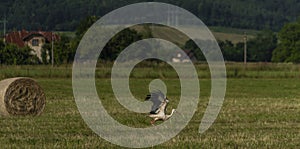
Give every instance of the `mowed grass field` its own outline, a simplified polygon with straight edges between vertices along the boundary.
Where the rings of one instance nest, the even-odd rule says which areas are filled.
[[[250,65],[244,69],[241,64],[227,64],[229,77],[227,81],[227,88],[226,95],[223,106],[214,124],[203,134],[198,134],[198,129],[204,112],[207,106],[210,93],[210,81],[206,66],[200,65],[195,66],[199,72],[201,92],[199,99],[198,109],[186,128],[181,131],[176,137],[164,143],[153,148],[300,148],[300,84],[299,65],[284,66],[271,64],[269,65],[256,64]],[[46,70],[45,67],[24,66],[20,67],[10,66],[2,66],[0,74],[1,79],[16,76],[29,76],[35,78],[44,90],[47,98],[46,106],[43,115],[36,117],[0,117],[0,140],[1,148],[120,148],[120,147],[110,143],[101,138],[97,135],[85,124],[78,111],[76,105],[73,95],[72,84],[69,67],[61,67],[47,70],[53,74],[47,76],[44,72],[38,70]],[[128,126],[135,127],[152,127],[149,123],[151,119],[144,114],[139,114],[128,111],[117,102],[111,88],[109,73],[110,69],[103,67],[99,67],[97,71],[98,77],[96,80],[96,87],[102,103],[112,117],[121,123]],[[130,85],[131,91],[135,97],[141,100],[145,97],[148,92],[148,84],[154,79],[159,78],[163,80],[168,88],[168,96],[171,102],[168,108],[175,108],[178,103],[180,95],[180,86],[179,81],[174,74],[174,70],[170,70],[163,66],[155,66],[161,68],[162,72],[148,74],[156,69],[149,67],[137,67],[132,73],[130,81]],[[103,73],[108,73],[104,75],[99,75]]]

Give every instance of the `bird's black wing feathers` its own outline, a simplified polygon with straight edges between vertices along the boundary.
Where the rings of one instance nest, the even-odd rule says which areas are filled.
[[[150,114],[155,114],[159,112],[158,110],[162,103],[165,99],[165,95],[160,91],[156,91],[158,92],[152,92],[151,94],[147,95],[145,99],[151,101],[153,104],[151,108],[151,110]]]

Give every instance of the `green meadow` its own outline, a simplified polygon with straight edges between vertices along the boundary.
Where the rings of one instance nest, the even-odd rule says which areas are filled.
[[[209,68],[206,64],[196,64],[195,66],[198,72],[200,87],[200,93],[198,109],[189,124],[175,137],[168,141],[152,148],[299,148],[300,144],[300,65],[292,64],[250,63],[245,66],[241,63],[227,63],[227,86],[226,95],[223,106],[216,120],[210,128],[203,134],[198,133],[199,125],[208,103],[211,89]],[[0,66],[0,79],[15,77],[31,77],[35,79],[44,90],[47,100],[46,106],[43,114],[37,117],[24,116],[10,117],[0,117],[0,140],[1,148],[120,148],[120,146],[112,144],[101,138],[96,134],[86,125],[78,111],[73,95],[72,84],[72,70],[70,65],[57,67],[43,66]],[[158,78],[164,81],[168,89],[168,96],[170,103],[168,110],[177,106],[180,96],[180,84],[176,72],[166,64],[162,63],[151,64],[147,63],[143,63],[136,66],[131,75],[129,84],[132,93],[138,100],[143,100],[148,92],[148,84],[154,79]],[[110,73],[112,64],[99,64],[96,71],[96,85],[99,97],[102,103],[112,117],[122,124],[129,126],[138,128],[151,127],[150,122],[151,119],[145,114],[134,113],[121,106],[116,100],[111,87],[110,78]]]

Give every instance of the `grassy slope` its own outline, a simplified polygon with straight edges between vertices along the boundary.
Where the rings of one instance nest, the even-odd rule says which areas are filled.
[[[248,34],[247,35],[247,38],[250,39],[255,38],[255,36],[261,31],[256,30],[238,29],[234,28],[218,27],[209,27],[209,29],[210,29],[217,40],[226,41],[226,40],[230,41],[235,44],[239,42],[243,42],[244,40],[244,33]]]
[[[214,36],[217,40],[224,41],[228,40],[235,44],[239,42],[243,42],[244,36],[244,32],[246,32],[249,40],[255,37],[260,31],[254,30],[247,30],[231,28],[221,27],[209,27]],[[188,39],[189,41],[189,37],[174,29],[163,26],[153,26],[151,27],[152,31],[152,35],[156,38],[161,38],[170,41],[179,45],[179,46],[183,46]],[[74,32],[64,32],[60,31],[56,33],[58,33],[64,35],[68,37],[72,38],[76,37]],[[144,30],[142,26],[138,25],[130,28],[137,30],[139,32],[143,32]]]
[[[244,37],[244,33],[245,31],[248,35],[248,39],[250,39],[254,38],[257,33],[259,33],[259,31],[253,30],[246,30],[230,28],[220,27],[209,27],[216,39],[222,41],[226,41],[226,40],[230,41],[235,44],[239,42],[243,42]],[[186,36],[180,32],[174,29],[168,27],[162,26],[153,26],[151,27],[152,31],[152,35],[156,38],[160,38],[165,39],[174,43],[177,43],[182,46],[182,44],[183,46],[188,39],[189,41],[189,37]],[[144,31],[142,30],[144,29],[140,26],[136,26],[132,28],[135,29],[140,32]]]

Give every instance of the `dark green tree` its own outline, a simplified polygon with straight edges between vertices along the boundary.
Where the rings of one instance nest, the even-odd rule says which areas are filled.
[[[243,61],[243,48],[244,44],[242,43],[237,43],[235,46],[231,41],[225,40],[227,41],[219,41],[219,45],[220,47],[225,61],[234,61],[239,62]]]
[[[54,59],[54,63],[55,65],[59,65],[73,62],[75,53],[75,51],[70,48],[70,41],[69,37],[65,36],[66,35],[61,35],[60,37],[60,41],[54,43],[53,45],[53,49],[54,55],[53,53]],[[50,64],[52,59],[52,44],[50,43],[48,43],[44,45],[42,51],[42,59],[44,64]]]
[[[193,40],[189,39],[185,44],[183,48],[185,50],[191,50],[194,54],[195,58],[196,56],[197,61],[204,61],[206,60],[204,55],[203,54],[201,50],[196,44]]]
[[[154,1],[173,4],[186,9],[201,18],[205,24],[212,26],[222,26],[240,28],[263,29],[270,29],[278,31],[285,23],[295,21],[300,13],[300,9],[299,0],[265,0],[261,1],[257,0],[209,0],[156,0]],[[79,0],[48,0],[44,1],[30,0],[7,0],[3,1],[0,1],[0,18],[2,18],[5,13],[9,21],[8,28],[35,30],[41,29],[46,30],[61,30],[75,31],[81,20],[89,16],[103,16],[109,12],[126,5],[141,2],[145,2],[145,0],[133,0],[129,1],[119,0],[91,0],[87,1]],[[149,2],[154,0],[146,0]],[[123,18],[127,20],[131,18]]]
[[[277,44],[277,38],[275,34],[270,30],[266,30],[258,34],[256,38],[249,40],[248,45],[248,60],[254,62],[270,62],[272,57],[272,53],[275,48],[276,48]]]
[[[290,62],[299,63],[300,61],[300,21],[296,21],[298,22],[286,24],[281,30],[278,34],[278,37],[279,43],[277,47],[273,52],[272,61],[275,62]]]
[[[86,32],[99,18],[100,17],[94,16],[89,16],[85,18],[86,19],[81,20],[78,27],[77,28],[75,34],[76,32],[76,37],[81,39]]]
[[[141,33],[143,38],[143,39],[152,38],[153,38],[152,31],[150,27],[152,24],[143,24],[143,33]]]
[[[0,49],[0,56],[1,64],[12,65],[26,65],[39,64],[40,62],[36,55],[34,55],[32,49],[31,49],[28,47],[20,48],[15,45],[11,44],[7,44],[6,46]]]
[[[137,31],[127,28],[117,34],[111,39],[109,41],[106,45],[101,53],[100,57],[101,58],[99,59],[112,61],[116,59],[120,52],[130,45],[131,44],[139,40],[143,39],[143,35],[139,34]]]
[[[76,51],[81,40],[84,35],[87,31],[98,19],[98,17],[96,16],[89,16],[87,17],[81,21],[75,32],[75,37],[69,41],[68,46],[69,46],[68,59],[67,61],[69,62],[73,61],[76,53]]]

